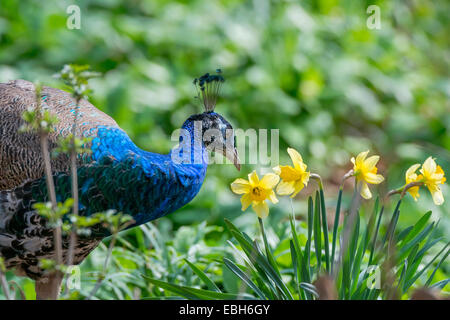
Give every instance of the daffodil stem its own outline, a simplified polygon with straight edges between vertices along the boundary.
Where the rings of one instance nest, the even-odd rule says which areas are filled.
[[[344,263],[344,259],[347,255],[347,251],[349,246],[350,238],[351,233],[354,228],[355,221],[358,214],[358,207],[359,209],[361,199],[360,194],[360,188],[356,183],[351,203],[347,221],[344,226],[342,238],[342,243],[339,254],[339,259],[333,275],[336,280],[340,270]]]
[[[342,197],[343,189],[342,184],[339,190],[338,198],[336,208],[334,223],[333,228],[332,250],[331,257],[331,273],[333,273],[334,261],[335,257],[335,253],[337,238],[337,233],[339,224],[340,216],[340,212]]]
[[[330,256],[329,249],[328,228],[327,217],[325,203],[325,202],[322,179],[319,174],[311,174],[310,177],[314,179],[318,182],[320,199],[321,216],[322,230],[323,228],[324,243],[325,255],[326,271],[330,273]]]
[[[388,239],[389,243],[392,241],[397,223],[399,218],[399,213],[400,213],[399,209],[402,199],[403,198],[400,198],[395,208],[393,215],[391,219],[387,230],[385,236],[383,240],[383,244],[385,244]]]
[[[386,198],[388,198],[393,195],[398,194],[400,194],[400,199],[402,199],[408,190],[408,189],[419,186],[423,186],[424,183],[422,182],[412,182],[410,183],[405,185],[397,189],[391,190],[386,196]]]
[[[324,193],[321,182],[320,184],[320,198],[321,204],[322,220],[322,224],[324,239],[325,254],[326,270],[328,272],[330,272],[330,266],[329,261],[330,259],[329,248],[328,229],[327,216],[324,197]]]
[[[351,170],[350,170],[343,176],[341,184],[339,190],[338,199],[336,207],[335,217],[333,227],[333,232],[331,260],[331,274],[334,274],[335,255],[338,230],[340,218],[340,213],[342,198],[343,189],[345,181],[352,177],[355,171]]]
[[[369,266],[370,266],[372,262],[375,249],[376,245],[377,238],[378,236],[379,230],[381,223],[382,216],[384,212],[384,204],[381,208],[376,227],[372,244],[372,246],[369,258],[368,265]]]
[[[270,248],[268,243],[264,227],[263,221],[262,219],[258,217],[258,219],[260,227],[263,240],[266,252],[267,257],[269,261],[273,267],[276,272],[279,273],[276,263]]]

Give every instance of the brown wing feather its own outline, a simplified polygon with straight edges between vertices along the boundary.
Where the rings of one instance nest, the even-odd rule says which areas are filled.
[[[44,174],[44,170],[38,135],[29,133],[18,133],[19,129],[23,123],[22,114],[28,107],[35,106],[35,98],[34,87],[32,83],[24,80],[16,80],[5,83],[0,83],[0,190],[9,190],[21,185],[26,181],[41,178]],[[68,135],[71,131],[74,116],[75,101],[70,94],[64,91],[48,87],[42,87],[42,106],[58,117],[59,121],[55,128],[55,132],[50,135],[49,140],[51,148],[55,147],[59,137]],[[79,107],[79,116],[77,120],[77,136],[96,136],[96,127],[103,125],[107,126],[118,127],[117,123],[110,117],[85,100],[81,100]],[[69,165],[67,157],[61,156],[52,160],[52,168],[54,172],[68,171]]]

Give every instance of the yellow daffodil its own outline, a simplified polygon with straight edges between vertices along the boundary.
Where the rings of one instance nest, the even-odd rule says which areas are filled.
[[[435,160],[430,156],[423,164],[420,171],[422,175],[422,180],[424,184],[429,190],[432,196],[433,200],[436,205],[441,205],[444,201],[443,195],[439,185],[444,183],[446,181],[445,174],[443,170],[440,166],[436,164]]]
[[[260,218],[264,218],[268,216],[269,210],[268,206],[265,200],[269,200],[276,204],[278,200],[273,189],[279,181],[279,177],[275,174],[271,173],[265,174],[260,181],[256,171],[254,171],[248,175],[249,180],[241,179],[237,179],[231,184],[231,188],[234,193],[244,195],[241,197],[242,211],[245,211],[251,204],[253,209]]]
[[[416,172],[417,170],[420,166],[420,164],[414,164],[407,170],[405,175],[406,185],[407,185],[414,182],[419,182],[422,180],[423,176],[421,175],[417,175]],[[410,187],[407,191],[411,194],[416,202],[419,196],[419,186]]]
[[[353,171],[353,175],[356,177],[356,181],[360,188],[360,192],[361,196],[365,199],[371,199],[372,195],[369,189],[368,184],[379,184],[384,181],[383,175],[377,174],[376,164],[377,164],[379,160],[379,156],[372,156],[366,159],[366,158],[370,150],[359,153],[356,159],[352,156],[351,161],[354,165]]]
[[[282,180],[278,186],[276,190],[279,195],[290,195],[293,197],[305,187],[308,183],[310,176],[310,172],[306,172],[307,166],[303,161],[301,155],[294,149],[288,147],[287,151],[291,159],[294,166],[278,166],[272,169],[279,175]]]

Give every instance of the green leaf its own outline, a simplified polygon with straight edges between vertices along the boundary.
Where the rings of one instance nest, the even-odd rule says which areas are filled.
[[[221,291],[213,281],[201,270],[192,263],[186,259],[184,259],[185,261],[193,271],[195,273],[196,273],[199,278],[206,284],[209,289],[210,290],[218,292],[222,292]]]
[[[443,289],[449,282],[450,284],[450,278],[443,280],[436,283],[431,286],[431,288],[436,288]]]
[[[327,215],[326,211],[324,194],[322,185],[320,182],[320,196],[321,210],[322,226],[324,241],[325,257],[326,269],[328,273],[330,270],[330,258],[329,247],[328,230]]]
[[[233,273],[245,283],[262,299],[267,299],[263,292],[259,289],[255,283],[248,277],[246,273],[241,270],[235,263],[230,260],[224,257],[223,261],[226,267],[230,269]]]
[[[179,295],[188,299],[194,299],[207,300],[211,299],[216,300],[235,300],[243,297],[249,299],[255,299],[251,296],[246,294],[245,295],[241,295],[225,293],[218,292],[182,286],[177,285],[158,280],[142,275],[145,278],[151,283],[156,286]]]
[[[376,247],[377,238],[379,231],[383,214],[384,210],[384,206],[382,206],[378,218],[376,227],[373,238],[370,253],[368,265],[371,265],[372,263],[373,257]]]
[[[308,199],[308,235],[307,242],[305,248],[306,253],[305,254],[307,260],[306,262],[308,267],[308,271],[309,279],[311,276],[311,272],[310,268],[311,262],[311,248],[313,229],[313,223],[314,219],[313,218],[313,201],[311,195]]]
[[[321,245],[321,239],[322,235],[321,231],[320,210],[320,205],[319,192],[316,192],[315,202],[314,219],[314,235],[315,251],[317,262],[317,272],[320,272],[321,264],[321,260],[322,256],[321,251],[322,250]]]
[[[404,239],[399,246],[399,247],[403,247],[404,245],[408,243],[423,229],[430,218],[432,213],[430,210],[429,212],[428,212],[422,216],[414,226],[412,230]]]
[[[254,242],[250,243],[248,239],[228,220],[225,221],[232,234],[242,247],[248,258],[252,263],[268,280],[270,279],[275,285],[283,294],[284,298],[293,299],[291,294],[286,286],[283,282],[279,275],[273,268],[268,261],[266,257],[262,255],[258,247]]]
[[[301,288],[310,294],[317,298],[319,298],[319,295],[316,290],[315,286],[312,285],[308,283],[302,282],[301,281],[300,286]]]
[[[337,233],[339,224],[340,216],[340,210],[342,198],[342,191],[343,193],[342,186],[339,190],[338,198],[336,208],[334,223],[333,228],[332,248],[331,259],[331,272],[333,272],[334,263],[335,257],[336,246],[337,238]]]
[[[443,262],[444,261],[445,261],[450,253],[450,249],[448,250],[447,251],[445,255],[444,255],[436,266],[434,270],[428,279],[425,284],[425,286],[430,286],[431,283],[433,279],[435,274],[440,267]]]
[[[398,258],[399,260],[403,260],[408,254],[411,249],[418,243],[419,243],[427,237],[433,229],[434,225],[434,221],[419,233],[415,238],[411,240],[400,249]]]
[[[412,285],[413,285],[418,278],[428,269],[441,253],[445,251],[450,244],[450,242],[448,242],[433,258],[432,260],[419,271],[406,285],[405,287],[405,291]]]
[[[261,218],[258,218],[259,223],[264,244],[267,258],[269,262],[275,271],[280,275],[280,273],[274,257],[272,253],[271,249],[268,243],[266,235],[264,228],[263,221]]]

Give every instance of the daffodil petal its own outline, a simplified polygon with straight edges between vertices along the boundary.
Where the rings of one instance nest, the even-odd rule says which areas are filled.
[[[294,186],[295,182],[296,181],[291,181],[287,182],[285,181],[281,181],[278,185],[276,189],[276,190],[279,195],[288,195],[292,194],[295,190]]]
[[[251,192],[251,186],[249,182],[247,180],[239,178],[240,179],[236,179],[231,185],[231,188],[234,193],[238,194],[242,194]]]
[[[369,152],[369,150],[367,150],[367,151],[359,153],[357,156],[355,161],[354,162],[355,165],[360,166],[362,165],[367,156]]]
[[[300,169],[301,169],[301,164],[303,164],[303,161],[301,155],[296,150],[292,148],[288,148],[287,151],[290,157],[295,168]]]
[[[444,203],[444,199],[442,191],[439,189],[441,188],[437,188],[431,192],[433,200],[433,201],[436,205],[440,205]]]
[[[436,163],[430,155],[425,161],[422,167],[422,168],[424,175],[432,175],[436,170]]]
[[[384,181],[384,177],[382,175],[371,173],[369,172],[368,174],[367,172],[364,178],[364,179],[367,183],[374,184],[379,184]]]
[[[361,188],[360,193],[363,198],[367,200],[370,199],[371,199],[372,195],[369,188],[367,183],[365,182],[361,182]]]
[[[280,166],[277,166],[272,169],[277,175],[280,175],[281,171],[281,170]]]
[[[272,189],[269,195],[269,198],[271,202],[275,204],[279,202],[276,196],[274,191]]]
[[[310,178],[311,173],[309,172],[305,172],[303,175],[301,180],[304,185],[307,186],[308,183]]]
[[[409,183],[415,181],[417,178],[416,170],[420,167],[420,164],[414,164],[406,171],[405,176],[406,183]]]
[[[254,171],[248,175],[249,181],[252,186],[255,186],[259,184],[259,178],[256,172],[257,171]]]
[[[419,191],[419,186],[415,187],[413,187],[408,189],[408,191],[414,199],[416,202],[420,196]]]
[[[280,178],[279,176],[273,173],[269,173],[265,175],[264,176],[260,182],[260,186],[266,189],[270,189],[274,188],[277,183],[279,182]]]
[[[291,181],[298,180],[300,177],[301,179],[302,172],[300,169],[294,168],[290,166],[280,166],[281,173],[280,174],[280,178],[286,181]]]
[[[252,202],[252,199],[250,194],[245,194],[241,197],[242,211],[245,211],[249,206]]]
[[[304,187],[304,185],[302,181],[296,181],[294,185],[294,191],[291,196],[292,198],[296,196]]]
[[[371,171],[374,168],[378,162],[380,157],[376,155],[370,157],[363,161],[367,171]]]
[[[255,212],[258,216],[258,217],[262,218],[262,219],[267,217],[269,212],[269,209],[267,203],[263,201],[257,201],[259,202],[254,202],[252,203],[252,207]]]

